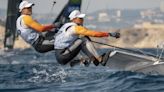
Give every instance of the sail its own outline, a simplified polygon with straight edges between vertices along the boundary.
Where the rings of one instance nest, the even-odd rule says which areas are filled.
[[[69,17],[70,12],[76,9],[80,10],[81,9],[81,5],[82,1],[80,0],[69,0],[68,2],[62,10],[53,23],[60,22],[60,24],[63,24],[69,21],[68,15]]]
[[[5,33],[4,44],[4,48],[12,49],[14,45],[15,38],[16,32],[16,20],[19,15],[19,11],[17,7],[22,0],[8,0],[8,6],[7,15],[6,26]]]

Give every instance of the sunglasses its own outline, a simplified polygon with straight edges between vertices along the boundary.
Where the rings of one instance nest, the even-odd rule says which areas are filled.
[[[82,18],[77,18],[82,20],[84,19]]]
[[[26,9],[32,9],[32,7],[25,7],[27,8],[23,8]]]

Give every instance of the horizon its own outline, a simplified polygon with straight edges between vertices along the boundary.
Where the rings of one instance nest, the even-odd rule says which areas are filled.
[[[120,0],[95,0],[97,1],[93,0],[81,0],[83,1],[82,6],[82,12],[87,13],[85,12],[89,13],[101,10],[107,9],[111,10],[109,9],[119,9],[123,10],[127,9],[131,10],[132,8],[132,10],[139,9],[146,9],[155,8],[159,8],[162,2],[162,5],[164,5],[164,0],[123,0],[125,1],[120,3]],[[50,11],[52,7],[52,2],[55,0],[38,1],[40,0],[29,0],[29,1],[34,3],[36,4],[33,8],[33,12],[34,12],[42,14],[50,13],[52,11]],[[66,5],[66,0],[56,0],[56,2],[57,2],[53,8],[53,12],[56,13],[60,12],[62,8],[64,5],[65,3]],[[0,9],[7,9],[7,0],[1,0],[1,4],[3,5],[0,5]],[[100,6],[98,7],[94,8],[96,7],[94,6]]]

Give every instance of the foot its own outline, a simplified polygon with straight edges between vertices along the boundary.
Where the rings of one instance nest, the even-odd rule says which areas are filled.
[[[74,60],[70,62],[70,66],[72,67],[80,63],[82,61],[78,60]]]
[[[99,62],[96,58],[93,62],[94,65],[97,66],[99,65]]]
[[[83,63],[87,68],[90,64],[92,62],[89,60],[84,60]]]
[[[92,61],[95,66],[98,66],[99,65],[99,61],[94,57],[92,57],[91,56],[90,61]]]
[[[102,59],[101,63],[104,67],[105,66],[109,58],[109,56],[111,52],[109,52],[111,51],[107,52],[102,55]]]

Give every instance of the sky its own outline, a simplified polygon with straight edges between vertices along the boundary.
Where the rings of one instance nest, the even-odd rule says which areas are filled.
[[[159,7],[161,2],[164,2],[164,0],[82,0],[83,2],[82,7],[82,11],[85,12],[93,12],[98,10],[107,9],[107,8],[110,9],[139,9],[152,8]],[[68,0],[28,0],[31,2],[35,3],[35,6],[33,7],[33,11],[37,13],[47,13],[51,12],[52,4],[53,1],[56,1],[57,2],[53,8],[53,10],[52,11],[57,13],[61,10],[64,5]],[[7,1],[9,0],[0,0],[0,8],[5,9],[7,8]]]

